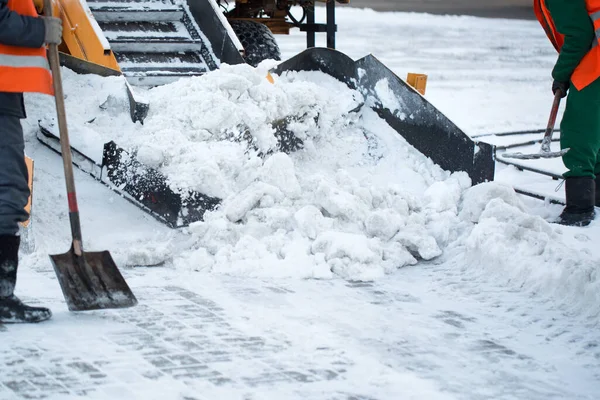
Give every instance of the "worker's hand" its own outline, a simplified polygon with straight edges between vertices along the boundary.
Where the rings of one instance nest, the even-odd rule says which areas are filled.
[[[42,17],[45,25],[45,44],[54,44],[59,45],[62,41],[62,22],[60,18],[50,17]]]
[[[570,82],[560,82],[555,80],[553,83],[552,87],[552,91],[556,96],[557,90],[561,90],[561,98],[563,98],[566,96],[570,86]]]

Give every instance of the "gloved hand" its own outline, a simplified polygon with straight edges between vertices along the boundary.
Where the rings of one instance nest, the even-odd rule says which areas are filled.
[[[562,94],[561,97],[562,99],[566,96],[570,86],[570,82],[560,82],[555,80],[553,83],[552,88],[552,93],[556,95],[557,90],[560,90]]]
[[[50,17],[40,17],[43,19],[45,26],[45,44],[54,44],[59,45],[62,41],[62,22],[60,18]]]

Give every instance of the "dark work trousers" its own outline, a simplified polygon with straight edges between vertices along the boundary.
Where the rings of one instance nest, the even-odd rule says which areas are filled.
[[[27,203],[29,195],[28,178],[28,173],[24,158],[24,141],[22,128],[19,117],[7,115],[0,115],[0,235],[16,235],[19,230],[19,222],[27,221],[28,215],[24,208]]]
[[[563,176],[568,177],[589,177],[593,178],[600,173],[600,78],[580,91],[572,85],[569,91],[565,110],[561,125],[561,147],[570,149],[563,157],[563,161],[568,170]]]

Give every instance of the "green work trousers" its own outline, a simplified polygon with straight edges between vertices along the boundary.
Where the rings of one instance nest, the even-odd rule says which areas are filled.
[[[600,78],[589,85],[579,92],[571,83],[567,100],[567,104],[561,124],[561,149],[570,149],[563,157],[563,161],[568,170],[563,177],[595,177],[596,174],[600,174]]]

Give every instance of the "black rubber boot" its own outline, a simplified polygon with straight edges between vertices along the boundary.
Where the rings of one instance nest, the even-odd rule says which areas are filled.
[[[0,323],[31,323],[40,322],[49,319],[52,315],[49,309],[40,307],[30,307],[22,303],[14,294],[14,290],[16,281],[18,262],[18,253],[20,242],[19,236],[5,235],[0,235]]]
[[[0,235],[0,299],[6,298],[12,296],[15,288],[18,263],[18,252],[20,244],[20,237],[11,235]]]
[[[594,178],[588,177],[570,177],[565,180],[566,205],[557,222],[562,225],[583,227],[589,225],[595,216],[594,208],[596,201],[596,187]]]

